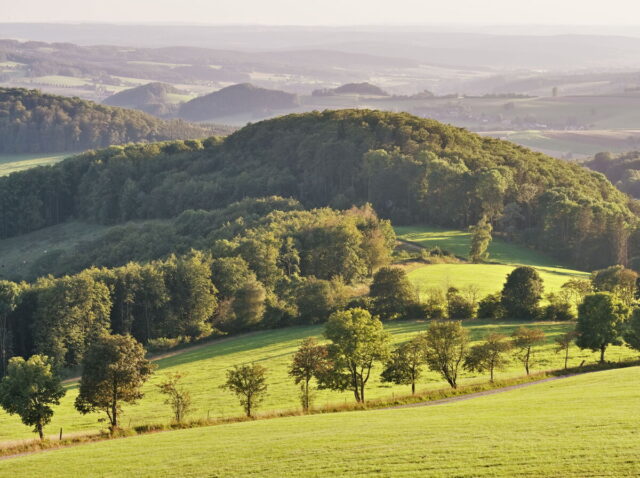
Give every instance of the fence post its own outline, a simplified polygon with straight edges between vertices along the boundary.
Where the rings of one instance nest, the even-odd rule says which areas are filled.
[[[62,440],[62,436],[63,430],[61,426],[59,434],[59,439],[60,441]]]

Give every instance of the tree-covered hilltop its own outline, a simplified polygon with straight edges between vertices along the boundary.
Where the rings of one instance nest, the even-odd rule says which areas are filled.
[[[617,188],[635,198],[640,198],[640,151],[633,151],[617,155],[609,153],[599,153],[592,159],[583,163],[586,166],[605,175]]]
[[[89,101],[79,99],[46,94],[39,91],[14,88],[0,88],[0,153],[33,153],[79,151],[89,149],[104,148],[114,144],[124,144],[132,142],[149,142],[176,139],[198,138],[223,133],[207,126],[194,125],[183,121],[164,121],[142,112],[100,105]]]
[[[201,97],[195,98],[181,105],[178,114],[181,118],[192,121],[206,121],[238,114],[263,114],[275,111],[294,108],[298,106],[298,95],[281,91],[257,87],[248,83],[244,83],[230,86]]]
[[[342,110],[290,115],[250,125],[222,140],[184,141],[108,148],[72,158],[52,167],[35,169],[0,179],[0,238],[14,236],[74,218],[108,225],[130,220],[174,217],[188,209],[216,210],[242,198],[276,195],[296,198],[306,207],[330,206],[341,209],[369,202],[381,216],[402,224],[425,224],[464,228],[486,218],[497,234],[553,255],[585,270],[625,262],[638,254],[636,206],[600,174],[497,139],[481,137],[465,130],[405,114],[363,110]]]
[[[178,102],[172,100],[170,95],[178,95],[182,92],[170,84],[158,82],[153,82],[147,84],[124,90],[107,97],[103,102],[105,105],[137,109],[147,113],[159,116],[168,116],[176,111]]]

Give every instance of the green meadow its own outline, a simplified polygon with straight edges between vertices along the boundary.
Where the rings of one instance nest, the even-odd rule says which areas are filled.
[[[536,268],[544,282],[546,292],[556,291],[567,281],[572,278],[589,278],[589,273],[564,268],[553,258],[521,246],[498,239],[494,239],[489,248],[489,263],[483,264],[458,263],[425,265],[412,269],[408,274],[410,279],[422,294],[429,289],[454,287],[461,288],[474,284],[482,296],[499,291],[502,287],[508,274],[518,265],[528,265]],[[395,227],[396,233],[399,239],[428,248],[439,247],[461,257],[467,257],[470,245],[470,232],[426,227]]]
[[[575,376],[492,395],[437,406],[302,416],[190,429],[112,440],[9,459],[0,462],[0,475],[16,478],[36,476],[61,477],[93,477],[222,476],[303,477],[326,476],[431,476],[435,477],[518,476],[639,476],[640,464],[637,458],[640,396],[637,384],[640,380],[640,368],[634,367]]]
[[[64,159],[70,155],[68,154],[53,154],[41,153],[39,154],[14,154],[0,155],[0,177],[8,175],[12,173],[29,169],[39,166],[52,165]]]
[[[154,423],[169,423],[172,414],[155,387],[166,373],[179,371],[187,374],[184,383],[192,394],[194,410],[189,419],[241,416],[242,411],[235,397],[218,387],[223,383],[226,370],[236,364],[258,362],[268,369],[268,394],[258,413],[299,408],[298,388],[287,374],[292,355],[302,339],[309,336],[321,336],[323,326],[301,326],[282,329],[256,332],[227,338],[196,347],[175,352],[171,356],[156,360],[158,368],[153,378],[144,387],[146,397],[136,405],[126,406],[121,423],[126,427]],[[44,431],[55,436],[62,427],[64,434],[94,431],[105,426],[97,422],[101,414],[81,415],[72,407],[77,391],[77,382],[67,383],[68,392],[55,412],[52,424]],[[554,352],[553,338],[573,328],[571,323],[528,323],[527,325],[544,328],[548,341],[536,354],[535,371],[562,368],[564,359]],[[407,395],[410,387],[380,383],[381,365],[376,363],[367,390],[367,399]],[[0,412],[0,443],[34,436],[29,427],[22,425],[17,417]],[[502,322],[470,321],[466,323],[474,342],[491,332],[511,333],[522,322]],[[423,321],[407,321],[387,324],[395,343],[407,340],[416,333],[426,330],[428,324]],[[318,391],[315,398],[316,406],[353,402],[353,395],[347,392]],[[427,372],[419,382],[418,391],[447,388],[446,383],[435,373]],[[570,365],[579,365],[582,361],[597,362],[597,354],[572,348]],[[626,347],[612,347],[606,357],[611,360],[633,358],[637,356]],[[514,361],[496,376],[504,378],[521,376],[525,373],[521,364]],[[467,384],[487,381],[487,376],[463,372],[460,383]]]

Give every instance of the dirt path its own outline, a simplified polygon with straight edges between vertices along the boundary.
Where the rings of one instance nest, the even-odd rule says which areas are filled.
[[[442,399],[408,404],[389,407],[381,408],[383,410],[409,408],[439,405],[477,398],[483,396],[506,392],[517,389],[523,388],[548,382],[567,378],[582,374],[572,374],[568,375],[558,376],[504,387],[468,394]]]

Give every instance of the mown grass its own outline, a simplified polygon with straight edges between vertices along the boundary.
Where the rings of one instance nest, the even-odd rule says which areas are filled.
[[[0,155],[0,177],[8,175],[12,173],[29,169],[39,166],[52,165],[64,159],[70,155],[68,154],[52,154],[42,153],[40,154],[10,154]]]
[[[0,474],[17,478],[44,474],[51,477],[134,476],[138,477],[175,476],[264,476],[268,477],[297,476],[500,476],[638,476],[640,464],[637,459],[640,397],[637,384],[640,379],[640,367],[577,376],[498,394],[432,407],[302,416],[175,431],[113,440],[0,461]]]
[[[289,363],[300,341],[307,336],[321,336],[322,326],[304,326],[258,332],[229,338],[178,352],[174,355],[157,361],[158,371],[145,388],[146,397],[135,406],[126,406],[121,422],[124,427],[133,427],[153,423],[169,423],[172,414],[155,387],[167,372],[179,371],[186,372],[185,385],[192,393],[194,409],[189,418],[196,419],[235,417],[242,411],[235,397],[218,387],[224,380],[226,370],[237,363],[258,362],[268,369],[269,394],[259,411],[272,412],[299,408],[298,388],[287,374]],[[77,382],[67,383],[68,392],[60,406],[56,408],[54,418],[46,432],[55,436],[63,428],[63,434],[94,431],[105,426],[98,423],[99,413],[83,416],[74,411],[73,404],[77,391]],[[563,366],[562,357],[553,352],[553,338],[573,327],[567,323],[540,323],[535,325],[545,329],[549,341],[538,353],[535,371],[559,368]],[[14,416],[9,416],[1,412],[0,417],[0,442],[33,438],[33,433]],[[407,395],[409,387],[384,384],[379,381],[381,366],[376,364],[367,391],[367,399]],[[509,334],[522,322],[497,323],[472,321],[467,324],[473,340],[478,340],[488,333],[494,331]],[[405,341],[414,334],[425,330],[428,324],[421,320],[387,324],[395,342]],[[317,407],[342,405],[353,401],[353,394],[328,391],[319,391],[314,402]],[[419,382],[418,391],[441,389],[446,385],[435,373],[428,371]],[[573,348],[570,365],[579,365],[582,361],[595,362],[598,354]],[[635,357],[634,353],[623,347],[614,347],[608,353],[608,358],[615,361]],[[523,375],[523,367],[514,361],[506,370],[498,374],[499,379]],[[460,384],[464,385],[486,382],[486,375],[463,373]]]
[[[470,285],[476,286],[481,297],[501,290],[507,276],[516,266],[496,264],[432,264],[419,267],[409,272],[408,277],[423,297],[429,289],[438,288],[445,290],[451,286],[461,289]],[[536,268],[544,283],[544,293],[558,291],[565,282],[572,278],[589,278],[588,274],[556,268]]]

